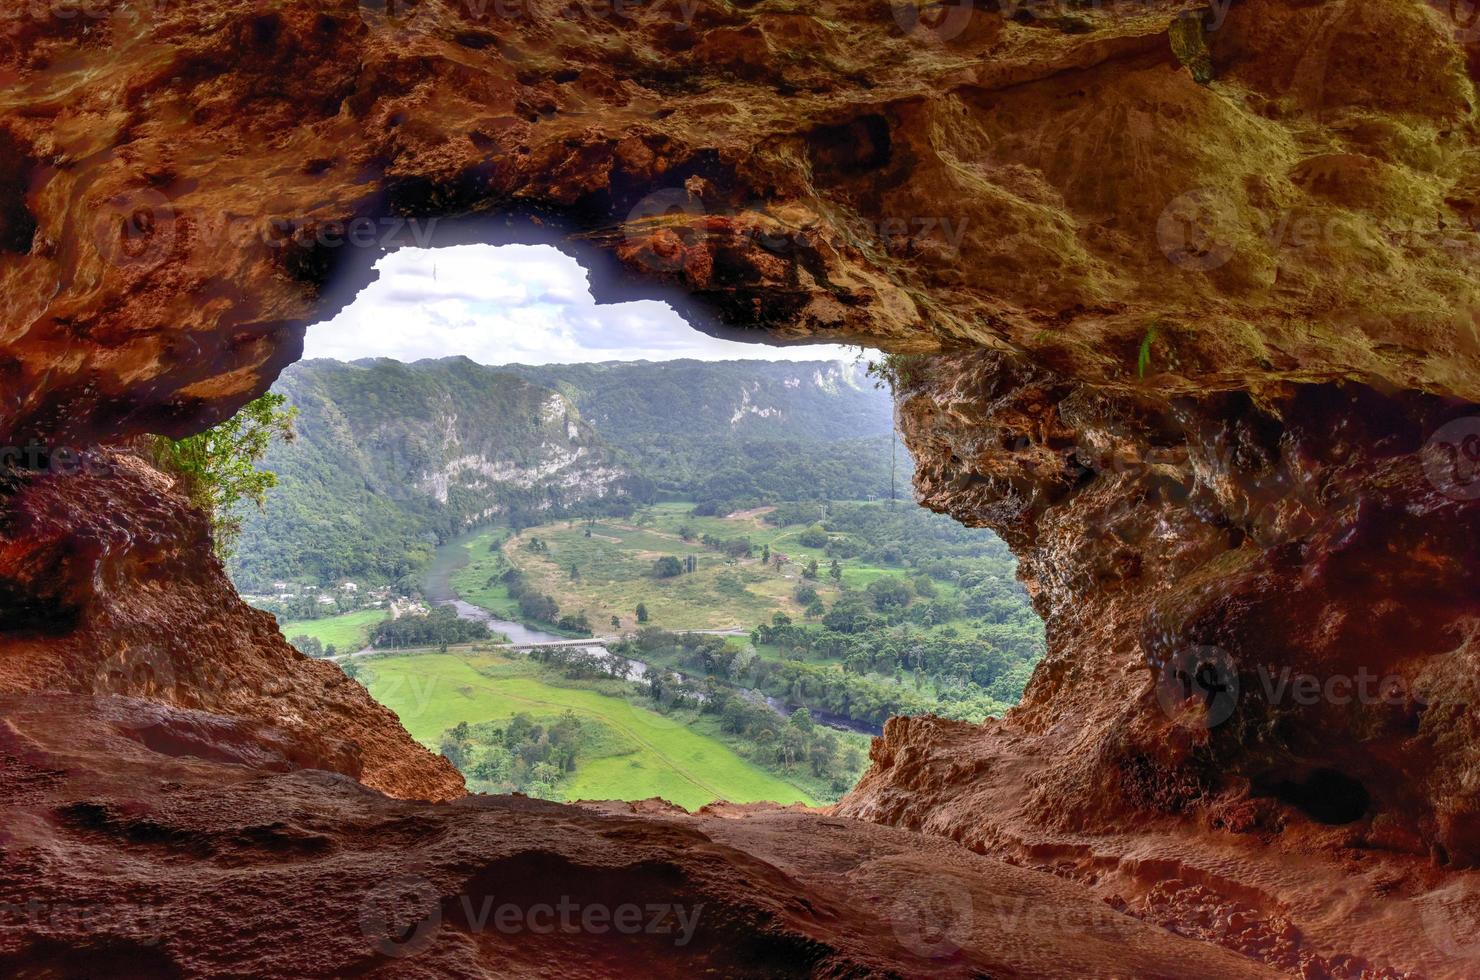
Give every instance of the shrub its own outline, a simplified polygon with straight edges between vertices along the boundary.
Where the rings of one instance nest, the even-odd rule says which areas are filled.
[[[798,538],[800,544],[809,548],[825,548],[829,542],[829,538],[826,532],[821,526],[815,524],[802,531]]]
[[[657,578],[671,578],[682,574],[684,569],[681,561],[676,556],[663,556],[654,561],[652,575]]]

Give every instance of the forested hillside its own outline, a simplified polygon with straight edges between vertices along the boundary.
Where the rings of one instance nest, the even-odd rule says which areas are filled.
[[[861,365],[828,361],[801,362],[676,360],[663,362],[614,362],[566,365],[509,365],[498,368],[563,392],[613,445],[628,448],[643,446],[657,434],[682,432],[694,438],[788,439],[812,442],[832,442],[864,437],[885,438],[893,431],[890,395],[875,386]]]
[[[550,513],[576,506],[650,495],[649,484],[608,447],[565,398],[549,389],[459,358],[409,365],[383,359],[348,364],[320,359],[290,366],[274,388],[299,409],[296,440],[275,446],[261,465],[277,473],[280,481],[263,511],[249,511],[232,568],[238,583],[251,590],[277,579],[329,582],[346,576],[375,583],[396,581],[419,572],[440,540],[470,524],[517,512]]]
[[[862,365],[848,362],[676,361],[530,366],[512,365],[504,369],[563,392],[610,444],[632,454],[663,495],[698,501],[706,510],[726,510],[796,499],[859,499],[889,494],[893,420],[890,394],[875,387]],[[899,447],[896,485],[907,488],[910,463]]]
[[[796,499],[859,499],[888,496],[891,484],[892,404],[856,366],[831,362],[676,362],[490,367],[457,357],[406,364],[384,359],[344,363],[327,360],[304,361],[286,370],[274,389],[299,409],[297,441],[275,446],[262,465],[280,477],[264,511],[249,510],[231,571],[246,591],[266,591],[273,581],[413,583],[438,543],[474,524],[496,521],[522,527],[568,513],[611,513],[660,499],[690,499],[708,514]],[[894,483],[907,495],[910,462],[899,449]]]

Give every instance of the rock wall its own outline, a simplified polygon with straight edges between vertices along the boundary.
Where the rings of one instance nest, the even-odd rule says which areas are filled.
[[[6,478],[0,538],[0,692],[57,691],[91,695],[123,695],[204,712],[279,732],[288,764],[343,773],[395,797],[444,801],[464,794],[463,778],[448,762],[414,742],[392,714],[334,664],[309,660],[285,642],[272,615],[249,608],[238,596],[211,548],[208,523],[167,478],[130,451],[92,450],[65,466]],[[197,733],[202,744],[212,740],[209,730]]]
[[[111,0],[76,18],[31,11],[0,21],[0,379],[0,446],[24,447],[26,459],[0,490],[0,674],[8,690],[121,691],[290,732],[303,760],[400,794],[436,798],[457,792],[455,775],[415,747],[384,712],[297,658],[232,596],[193,524],[151,475],[124,461],[111,481],[54,472],[100,445],[144,432],[194,432],[262,392],[300,351],[303,327],[345,303],[385,246],[559,237],[600,268],[605,295],[676,286],[695,318],[772,338],[864,341],[889,351],[925,503],[1005,534],[1049,623],[1051,650],[1017,712],[979,727],[923,719],[891,721],[868,776],[839,812],[926,830],[1076,879],[1137,916],[1245,953],[1273,969],[1319,975],[1466,974],[1464,931],[1432,929],[1433,910],[1480,898],[1467,867],[1480,860],[1473,705],[1475,590],[1480,143],[1476,132],[1477,35],[1463,4],[1395,0],[896,7],[874,2],[645,4],[640,10],[539,0],[501,5],[225,0],[176,6]]]
[[[999,355],[968,354],[918,363],[902,387],[901,424],[920,466],[916,482],[925,504],[1001,532],[1021,559],[1021,571],[1048,626],[1049,654],[1002,731],[1032,737],[1073,732],[1073,749],[1050,752],[1024,783],[1028,805],[1047,826],[1110,829],[1156,815],[1193,815],[1237,833],[1277,832],[1289,821],[1348,826],[1355,846],[1402,850],[1467,868],[1480,860],[1473,785],[1480,608],[1480,484],[1463,447],[1480,436],[1473,409],[1417,392],[1379,393],[1355,382],[1291,385],[1256,402],[1240,391],[1164,400],[1152,381],[1109,394]],[[876,749],[877,766],[842,808],[978,836],[993,814],[954,797],[987,793],[969,771],[914,794],[920,760],[890,746],[915,731],[903,724]]]
[[[106,0],[75,18],[28,10],[0,27],[0,137],[7,250],[0,252],[0,287],[13,302],[4,333],[0,435],[67,446],[127,431],[186,431],[231,413],[299,355],[302,329],[349,299],[383,249],[396,244],[561,235],[618,264],[628,284],[599,276],[602,290],[670,284],[695,299],[691,309],[776,337],[857,340],[912,353],[965,345],[1017,351],[1074,379],[1119,383],[1136,371],[1140,346],[1154,329],[1161,392],[1261,388],[1293,379],[1355,377],[1475,399],[1476,234],[1480,176],[1475,151],[1474,36],[1454,3],[1252,0],[1215,5],[1184,30],[1194,5],[1151,0],[1085,6],[941,7],[925,19],[874,0],[833,0],[804,10],[695,0],[621,9],[551,0],[466,5],[440,0],[373,4],[243,0],[182,4]]]

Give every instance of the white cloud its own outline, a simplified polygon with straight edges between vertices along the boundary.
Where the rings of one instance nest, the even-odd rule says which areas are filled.
[[[648,300],[598,306],[590,294],[587,273],[575,259],[547,245],[466,245],[435,249],[403,248],[380,259],[375,267],[380,276],[333,319],[307,330],[305,357],[328,357],[343,360],[381,356],[407,361],[461,354],[483,364],[524,363],[572,363],[613,360],[726,359],[808,360],[853,358],[854,349],[832,345],[777,347],[721,340],[696,331],[666,303]]]

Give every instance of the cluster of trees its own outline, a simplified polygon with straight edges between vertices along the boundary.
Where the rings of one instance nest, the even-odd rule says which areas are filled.
[[[304,634],[300,634],[289,639],[290,644],[300,652],[307,656],[314,658],[324,658],[337,656],[338,651],[336,645],[332,644],[325,645],[317,638]]]
[[[450,645],[488,639],[492,636],[487,626],[479,622],[461,619],[454,608],[442,605],[423,615],[406,615],[377,624],[371,632],[371,645],[378,648],[444,647]]]
[[[824,508],[821,502],[814,500],[785,501],[776,505],[774,509],[766,513],[762,518],[766,523],[780,527],[804,524],[811,524],[821,521],[824,515]]]
[[[582,633],[590,635],[593,631],[585,610],[563,614],[553,596],[541,592],[530,584],[523,572],[511,566],[500,577],[509,595],[518,604],[522,620],[551,626],[566,632]]]
[[[530,659],[560,669],[569,679],[584,680],[609,678],[619,676],[613,659],[589,647],[567,646],[546,646],[533,648],[529,653]]]
[[[793,591],[793,600],[803,607],[807,617],[813,619],[819,618],[825,614],[826,608],[816,586],[806,581],[797,585]],[[807,576],[804,571],[804,578],[815,578],[815,576]]]
[[[844,744],[835,732],[814,722],[806,708],[798,708],[785,720],[768,706],[751,702],[740,696],[726,693],[703,708],[719,716],[722,730],[739,737],[741,754],[765,765],[789,773],[803,766],[817,777],[827,780],[833,792],[842,794],[855,784],[865,765],[865,756],[856,744]]]
[[[908,624],[889,626],[877,623],[865,632],[853,633],[786,623],[759,626],[752,634],[753,642],[778,648],[789,656],[841,664],[845,672],[862,677],[892,678],[897,684],[913,678],[917,687],[929,680],[939,702],[933,713],[976,720],[985,714],[997,714],[1017,702],[1043,650],[1042,632],[1035,623],[978,624],[970,635],[950,626],[937,630],[922,630]]]
[[[704,546],[712,550],[720,552],[728,557],[737,559],[750,557],[754,550],[752,542],[747,537],[727,538],[722,538],[710,533],[704,533],[699,540]]]
[[[829,537],[825,529],[821,525],[813,524],[801,532],[798,537],[798,541],[802,546],[810,548],[825,548],[829,543]]]
[[[685,556],[681,558],[674,556],[661,556],[652,563],[652,577],[660,579],[672,578],[686,573],[691,574],[697,569],[697,559],[693,556]]]
[[[706,704],[730,686],[755,689],[795,705],[825,711],[878,726],[895,714],[929,714],[935,701],[914,689],[845,672],[827,666],[794,661],[774,661],[759,657],[753,647],[735,648],[723,637],[694,634],[676,634],[649,626],[614,647],[614,652],[651,664],[662,664],[683,673],[683,677],[655,670],[648,673],[652,697],[669,703]]]
[[[522,712],[505,723],[493,722],[474,725],[463,722],[445,731],[440,743],[440,752],[472,781],[480,792],[501,793],[521,792],[534,797],[557,799],[559,783],[576,769],[583,727],[580,719],[568,709],[560,718],[549,724],[542,724]]]

